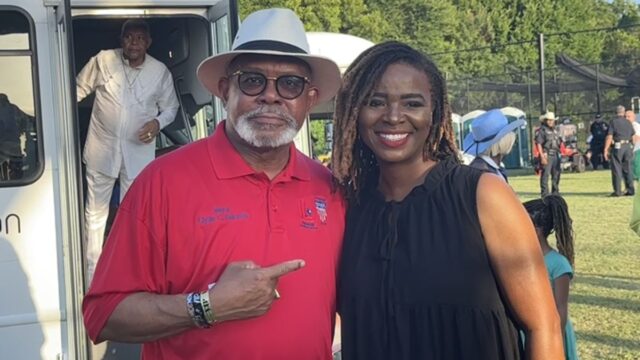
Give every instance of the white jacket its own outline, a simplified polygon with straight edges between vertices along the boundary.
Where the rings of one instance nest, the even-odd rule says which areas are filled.
[[[144,124],[154,118],[158,120],[161,129],[172,122],[175,118],[179,105],[174,89],[171,74],[164,64],[147,54],[142,65],[132,69],[122,55],[122,49],[102,50],[88,61],[76,78],[78,102],[95,91],[95,100],[84,150],[83,161],[90,168],[114,178],[118,176],[123,161],[128,178],[134,179],[147,164],[155,158],[155,141],[148,144],[139,141],[137,132]]]

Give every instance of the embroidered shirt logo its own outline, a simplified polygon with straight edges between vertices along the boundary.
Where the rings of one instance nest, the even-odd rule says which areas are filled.
[[[315,206],[320,220],[322,224],[326,224],[327,218],[327,205],[325,200],[321,198],[316,198],[315,201]]]
[[[242,211],[232,211],[232,209],[225,207],[215,207],[211,213],[203,216],[198,216],[197,219],[198,223],[203,225],[210,224],[218,222],[223,222],[240,221],[249,219],[249,213]]]
[[[300,208],[301,221],[300,225],[306,229],[315,230],[321,225],[326,225],[328,220],[327,203],[327,199],[317,196],[305,198],[299,200]]]

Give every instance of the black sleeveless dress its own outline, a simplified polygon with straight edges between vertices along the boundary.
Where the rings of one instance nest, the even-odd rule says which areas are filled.
[[[476,187],[482,172],[451,161],[440,161],[428,174],[423,185],[417,186],[402,202],[385,202],[382,194],[375,189],[364,189],[361,203],[350,206],[347,217],[347,225],[340,267],[338,306],[342,324],[342,356],[344,360],[435,359],[449,360],[458,359],[481,360],[519,359],[524,356],[515,324],[501,297],[481,232],[476,205]]]

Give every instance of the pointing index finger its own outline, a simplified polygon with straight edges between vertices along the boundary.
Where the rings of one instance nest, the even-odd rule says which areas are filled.
[[[299,259],[295,260],[291,260],[279,263],[262,269],[268,277],[277,278],[289,273],[297,270],[305,266],[304,260]]]

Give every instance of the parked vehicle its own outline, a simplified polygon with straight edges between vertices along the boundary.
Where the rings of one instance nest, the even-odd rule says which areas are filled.
[[[579,150],[577,136],[577,126],[568,122],[560,125],[558,127],[562,141],[560,149],[561,159],[561,167],[563,171],[584,172],[588,164],[588,157]]]

